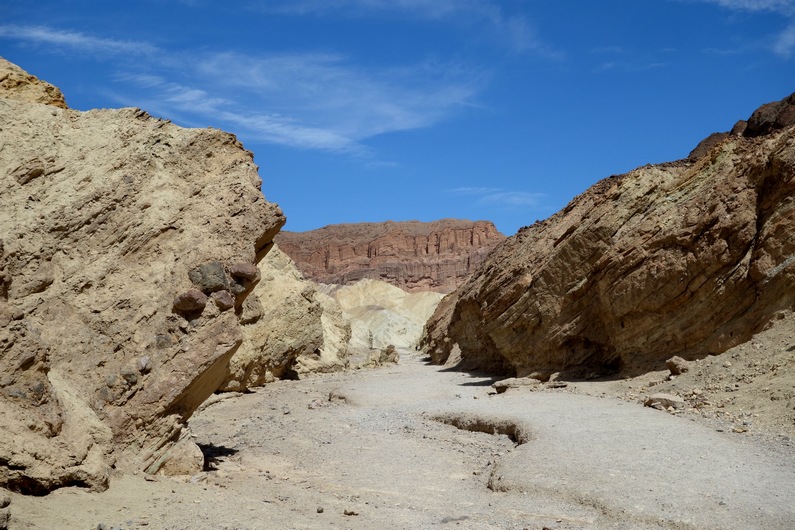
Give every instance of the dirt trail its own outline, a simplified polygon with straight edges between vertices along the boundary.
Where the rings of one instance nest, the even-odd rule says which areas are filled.
[[[402,352],[400,366],[318,376],[299,381],[279,381],[252,393],[210,403],[190,421],[196,440],[210,457],[210,471],[182,479],[133,475],[114,478],[110,490],[99,495],[67,488],[42,498],[12,496],[12,528],[110,528],[214,529],[325,528],[620,529],[795,528],[795,449],[779,440],[747,433],[735,433],[694,417],[676,417],[626,401],[575,394],[562,389],[489,395],[491,380],[426,365],[416,353]],[[451,425],[501,433],[474,432]]]

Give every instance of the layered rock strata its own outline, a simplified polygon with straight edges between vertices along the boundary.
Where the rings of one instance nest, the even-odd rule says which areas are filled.
[[[428,223],[414,221],[331,225],[320,229],[304,232],[282,232],[276,240],[284,252],[291,257],[305,276],[320,283],[347,285],[363,279],[373,279],[387,282],[409,292],[424,291],[449,292],[462,283],[485,259],[494,247],[506,238],[490,222],[447,219]]]
[[[721,138],[698,158],[642,168],[599,182],[550,219],[525,228],[500,246],[467,283],[443,301],[427,327],[423,342],[437,364],[456,359],[461,365],[545,378],[556,372],[585,376],[620,371],[628,373],[664,367],[664,361],[676,354],[688,360],[718,353],[746,341],[778,317],[792,311],[795,300],[795,128],[786,121],[793,96],[782,102],[763,107],[748,120],[749,127]]]
[[[34,104],[21,86],[27,83],[35,93],[37,81],[4,60],[0,65],[1,79],[24,79],[8,90],[5,80],[0,89],[0,235],[0,486],[37,495],[68,484],[104,489],[111,467],[156,472],[163,466],[193,410],[221,384],[229,360],[244,339],[237,316],[260,275],[255,265],[267,252],[284,219],[280,209],[264,200],[252,155],[231,135],[214,129],[184,129],[135,109],[76,111],[61,108],[62,97]]]
[[[275,246],[259,264],[262,280],[243,304],[241,317],[243,342],[229,363],[229,370],[220,389],[228,391],[242,391],[265,384],[279,378],[288,378],[307,373],[343,370],[347,367],[348,344],[351,334],[351,326],[336,302],[318,290],[316,284],[303,278],[289,258]]]

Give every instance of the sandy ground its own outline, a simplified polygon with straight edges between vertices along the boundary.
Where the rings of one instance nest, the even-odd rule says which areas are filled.
[[[232,396],[209,403],[190,420],[193,434],[208,456],[209,470],[191,477],[174,478],[133,475],[115,477],[109,490],[99,495],[68,487],[41,498],[12,495],[12,528],[72,529],[115,528],[198,529],[344,528],[667,529],[795,528],[795,450],[787,437],[753,426],[735,433],[735,418],[690,412],[671,414],[645,407],[626,398],[626,386],[643,386],[643,381],[608,381],[573,384],[564,389],[512,390],[495,396],[488,379],[427,365],[419,354],[404,351],[399,366],[316,376],[300,381],[279,381],[250,394]]]

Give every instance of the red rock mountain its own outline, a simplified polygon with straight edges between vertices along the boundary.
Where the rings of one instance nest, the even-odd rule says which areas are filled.
[[[630,374],[664,367],[664,360],[676,354],[691,359],[719,353],[748,340],[775,320],[793,312],[795,298],[795,95],[779,102],[765,105],[724,137],[712,138],[686,160],[644,167],[597,183],[552,217],[524,229],[501,245],[461,288],[443,301],[427,326],[424,344],[435,361],[442,364],[460,356],[460,365],[544,377],[558,371],[583,376],[620,371]]]
[[[385,281],[410,292],[421,291],[450,292],[462,283],[469,275],[505,237],[491,222],[445,219],[427,223],[418,221],[346,224],[332,225],[306,232],[282,232],[276,239],[279,246],[296,264],[305,276],[321,283],[349,284],[365,278]]]

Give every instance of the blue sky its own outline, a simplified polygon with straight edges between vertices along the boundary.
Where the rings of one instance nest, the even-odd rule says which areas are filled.
[[[555,212],[597,180],[645,164],[682,158],[709,133],[726,130],[761,104],[795,92],[795,0],[298,0],[286,1],[137,0],[131,3],[102,0],[1,0],[0,5],[0,55],[62,88],[72,108],[137,106],[187,127],[213,126],[235,133],[255,155],[267,199],[280,203],[288,218],[286,229],[301,231],[341,222],[454,218],[490,219],[507,235]]]

